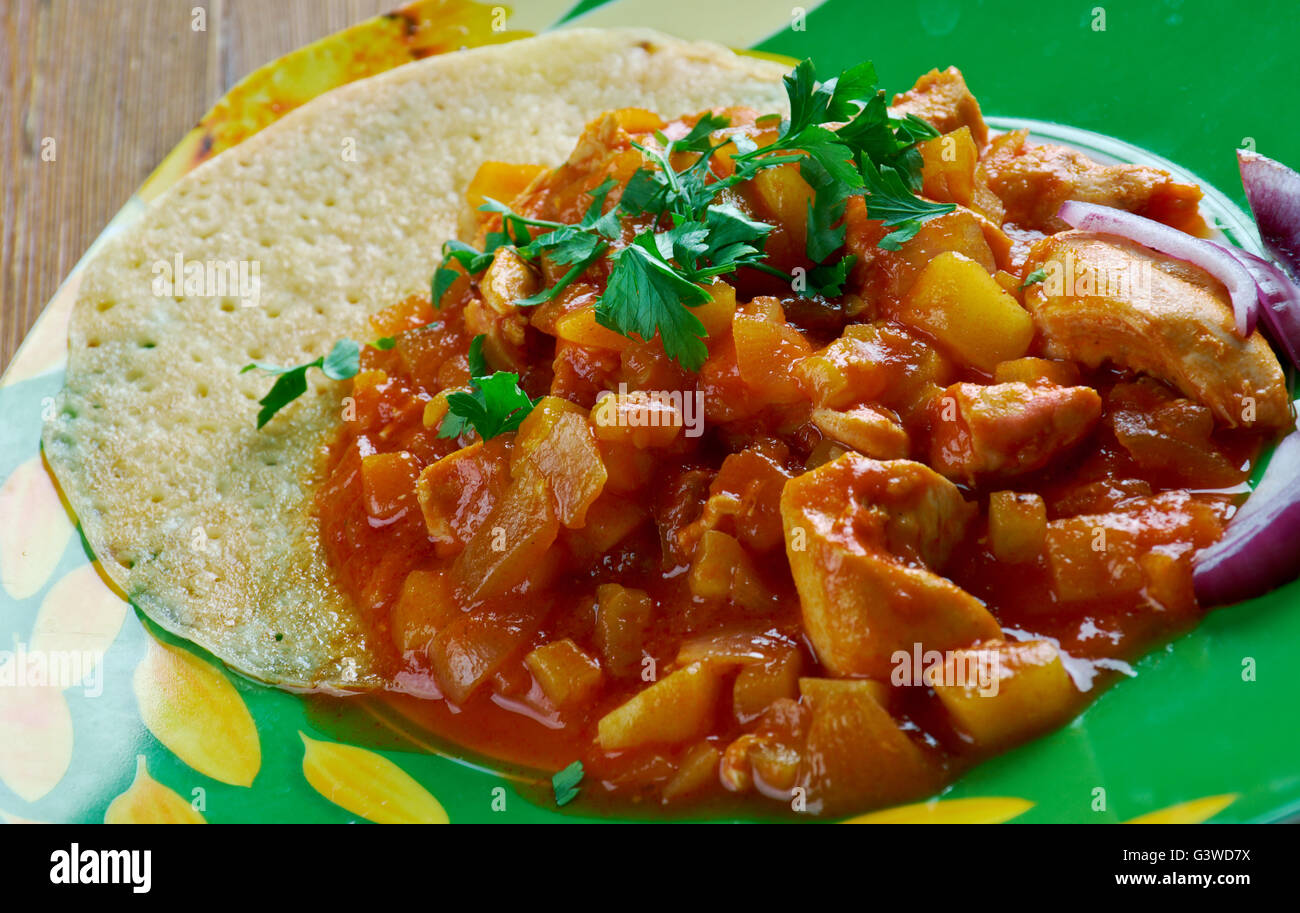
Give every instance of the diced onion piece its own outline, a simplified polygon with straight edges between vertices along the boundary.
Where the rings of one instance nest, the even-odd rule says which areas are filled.
[[[1058,211],[1057,217],[1077,229],[1118,235],[1177,259],[1189,262],[1203,269],[1225,285],[1232,301],[1238,335],[1245,339],[1253,332],[1258,310],[1258,292],[1252,276],[1238,260],[1221,246],[1210,241],[1197,238],[1153,220],[1114,208],[1076,201],[1066,201]]]
[[[1276,161],[1248,150],[1238,150],[1238,160],[1242,181],[1250,207],[1265,246],[1271,254],[1282,262],[1293,278],[1300,280],[1300,174]]]
[[[1205,607],[1238,602],[1264,594],[1296,578],[1300,573],[1300,433],[1293,432],[1280,443],[1273,453],[1263,478],[1240,511],[1234,516],[1221,540],[1197,555],[1194,573],[1195,591],[1199,602]]]

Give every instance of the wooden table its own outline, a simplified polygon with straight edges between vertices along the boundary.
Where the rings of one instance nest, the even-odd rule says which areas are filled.
[[[49,298],[100,231],[170,149],[232,84],[260,65],[306,43],[401,4],[397,0],[0,0],[0,124],[4,128],[0,155],[0,371],[7,363]],[[195,30],[194,8],[203,7],[206,29]]]

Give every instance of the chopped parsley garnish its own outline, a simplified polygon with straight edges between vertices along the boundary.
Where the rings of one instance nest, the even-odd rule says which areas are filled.
[[[579,786],[585,775],[582,761],[575,761],[560,771],[553,775],[552,780],[554,795],[557,806],[564,806],[576,798],[579,792]]]
[[[497,371],[490,374],[482,350],[484,335],[478,335],[472,341],[468,355],[471,378],[471,392],[460,391],[447,394],[448,412],[439,429],[438,438],[457,438],[472,427],[484,441],[506,432],[515,431],[536,403],[518,386],[519,378],[516,373]]]
[[[241,374],[255,369],[278,376],[268,393],[259,401],[260,409],[257,419],[257,426],[260,430],[281,409],[307,391],[306,375],[309,368],[319,368],[329,379],[342,380],[355,376],[359,371],[360,344],[350,339],[342,339],[336,343],[327,355],[302,365],[290,367],[282,367],[255,362],[241,368]],[[391,341],[385,339],[378,342],[388,342],[391,348]]]
[[[1021,291],[1027,288],[1031,285],[1045,281],[1047,277],[1047,273],[1046,269],[1041,267],[1030,272],[1021,286]]]
[[[849,198],[864,195],[868,214],[892,230],[878,244],[892,251],[915,235],[923,221],[955,210],[954,206],[919,199],[922,159],[915,145],[940,134],[917,117],[892,118],[870,62],[856,66],[825,82],[818,82],[812,62],[805,59],[784,80],[791,111],[788,120],[772,115],[758,119],[759,126],[779,126],[778,138],[761,148],[742,132],[725,133],[716,146],[712,136],[730,126],[725,116],[704,114],[685,136],[670,141],[661,131],[654,134],[658,147],[634,144],[648,162],[631,175],[616,206],[603,210],[614,181],[609,178],[590,192],[591,205],[576,226],[528,218],[493,199],[479,208],[502,216],[502,229],[488,234],[483,252],[457,240],[446,244],[431,286],[436,307],[459,275],[483,273],[501,246],[512,246],[524,261],[547,260],[569,268],[552,287],[515,303],[527,307],[550,300],[603,257],[610,261],[609,280],[596,306],[597,322],[619,333],[648,340],[658,333],[667,356],[696,371],[707,356],[705,327],[690,309],[711,300],[706,284],[746,266],[790,279],[764,262],[766,238],[775,226],[748,217],[732,204],[716,202],[723,191],[751,179],[762,169],[795,162],[813,193],[808,205],[806,253],[811,264],[804,294],[841,295],[854,258],[845,252],[844,212]],[[624,246],[614,246],[621,236],[620,216],[652,216],[651,224]],[[733,144],[733,173],[719,180],[709,168],[714,153]],[[698,156],[679,171],[672,163],[674,154],[686,152]]]
[[[280,410],[306,392],[307,386],[306,375],[309,368],[318,368],[331,380],[344,380],[354,377],[360,370],[360,344],[350,339],[342,339],[335,344],[327,355],[304,364],[291,367],[283,367],[257,362],[246,365],[240,370],[241,374],[253,370],[258,370],[278,376],[268,393],[259,402],[260,408],[257,419],[257,426],[260,430]],[[372,348],[383,351],[391,350],[396,344],[396,337],[382,337],[367,344]]]
[[[778,129],[776,140],[761,147],[722,116],[706,113],[679,139],[655,132],[657,146],[634,144],[646,161],[626,183],[616,206],[604,206],[617,183],[610,177],[588,192],[591,202],[582,219],[573,225],[525,217],[499,201],[486,199],[480,210],[501,215],[501,229],[487,233],[483,251],[457,239],[446,242],[430,287],[435,308],[461,275],[482,275],[503,247],[536,266],[541,261],[568,268],[552,286],[514,303],[525,308],[548,302],[601,260],[608,260],[609,278],[596,306],[596,320],[613,331],[650,341],[657,333],[668,356],[690,370],[698,370],[707,356],[706,329],[691,309],[712,299],[707,287],[713,279],[748,267],[789,280],[794,278],[766,263],[765,244],[775,226],[749,217],[719,195],[768,168],[796,162],[812,193],[807,209],[806,254],[810,264],[800,294],[840,296],[855,258],[845,250],[844,209],[853,196],[864,196],[868,216],[891,229],[878,246],[893,251],[916,234],[924,220],[953,211],[955,206],[920,199],[922,159],[916,145],[940,134],[916,116],[891,117],[872,63],[861,64],[819,83],[812,62],[806,59],[784,78],[791,114],[760,116],[757,126]],[[516,428],[534,405],[511,372],[489,372],[482,361],[480,336],[470,390],[450,394],[440,437],[456,437],[472,427],[484,440]],[[354,376],[359,369],[359,344],[344,339],[326,357],[292,368],[248,365],[280,376],[259,405],[258,428],[306,390],[306,371],[314,366],[336,381]],[[709,167],[715,154],[730,145],[732,173],[719,179]],[[622,217],[648,217],[649,225],[624,244]],[[679,152],[696,156],[679,170],[672,162]],[[390,350],[396,340],[384,337],[371,345]]]

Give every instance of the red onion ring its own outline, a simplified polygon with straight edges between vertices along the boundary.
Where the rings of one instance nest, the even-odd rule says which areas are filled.
[[[1248,150],[1238,150],[1238,161],[1243,185],[1262,240],[1267,250],[1282,263],[1293,279],[1300,281],[1300,174],[1276,161]]]
[[[1276,346],[1282,349],[1295,367],[1300,370],[1300,289],[1277,265],[1248,251],[1224,245],[1220,245],[1229,253],[1238,259],[1254,278],[1258,292],[1258,311],[1262,319],[1265,330]]]
[[[1244,505],[1231,520],[1223,538],[1196,555],[1193,580],[1196,596],[1203,607],[1235,603],[1264,594],[1294,579],[1300,571],[1300,432],[1291,432],[1275,449],[1262,479]]]

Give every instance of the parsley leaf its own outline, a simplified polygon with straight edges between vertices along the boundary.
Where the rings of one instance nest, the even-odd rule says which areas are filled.
[[[1047,277],[1047,270],[1041,267],[1029,273],[1020,288],[1023,290],[1034,284],[1043,282]]]
[[[552,780],[554,796],[557,806],[564,806],[576,798],[579,792],[579,785],[585,776],[585,772],[581,761],[575,761],[560,771],[553,775]]]
[[[846,255],[833,264],[825,264],[815,267],[809,274],[810,291],[828,298],[836,297],[842,294],[850,271],[857,259],[856,255]]]
[[[865,191],[869,215],[897,228],[879,244],[889,250],[915,235],[922,221],[953,210],[952,205],[927,203],[913,195],[920,189],[922,159],[914,144],[939,135],[929,124],[910,114],[903,118],[891,118],[882,92],[877,89],[875,69],[869,62],[848,69],[835,79],[819,84],[812,61],[804,60],[784,80],[792,114],[776,143],[757,152],[775,149],[802,150],[807,157],[799,162],[801,174],[815,193],[809,209],[806,253],[815,264],[822,264],[843,245],[845,232],[841,222],[847,199]]]
[[[473,338],[469,347],[467,355],[471,378],[480,377],[487,375],[488,367],[485,356],[481,353],[486,338],[483,333]]]
[[[468,354],[471,378],[471,390],[454,392],[447,395],[448,411],[439,429],[438,438],[455,438],[465,433],[472,427],[484,441],[504,433],[516,430],[536,403],[518,386],[519,376],[512,372],[495,372],[488,375],[488,366],[482,352],[484,336],[479,334],[472,342]]]
[[[452,263],[459,264],[468,275],[475,275],[485,270],[492,261],[494,248],[481,252],[462,241],[453,239],[444,243],[442,250],[443,260],[436,270],[432,282],[431,289],[432,301],[435,307],[440,307],[442,299],[451,286],[462,273],[451,266]]]
[[[868,215],[883,222],[885,226],[896,229],[878,243],[879,247],[888,250],[898,250],[902,243],[914,237],[925,219],[955,211],[955,205],[929,202],[913,195],[905,185],[898,171],[888,166],[878,169],[868,158],[862,161],[862,170],[869,193],[866,201]]]
[[[613,255],[613,266],[606,289],[597,302],[595,310],[597,322],[624,335],[636,334],[648,342],[658,332],[667,355],[689,369],[698,371],[708,354],[703,338],[707,335],[705,327],[686,305],[701,304],[712,299],[709,293],[680,274],[660,251],[653,233],[642,233],[631,244]]]
[[[291,367],[282,367],[255,362],[244,366],[239,373],[243,374],[254,369],[278,376],[268,393],[259,401],[260,409],[257,418],[257,429],[264,427],[276,413],[307,391],[306,375],[309,368],[318,368],[331,380],[343,380],[355,376],[360,368],[360,345],[351,339],[342,339],[336,343],[327,355],[304,364]],[[391,342],[387,338],[378,343]],[[375,348],[385,348],[382,344]]]

